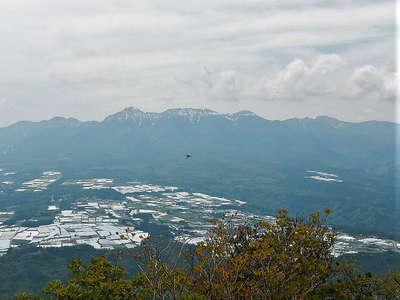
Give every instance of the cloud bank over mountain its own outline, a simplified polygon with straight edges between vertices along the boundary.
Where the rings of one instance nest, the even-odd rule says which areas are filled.
[[[245,0],[199,1],[158,0],[129,2],[120,0],[76,1],[24,0],[18,1],[5,0],[0,2],[0,15],[4,24],[0,30],[2,40],[0,86],[0,126],[22,119],[44,119],[54,115],[72,116],[82,119],[102,119],[107,113],[132,105],[151,111],[160,111],[172,107],[207,107],[226,112],[249,109],[271,119],[311,116],[324,114],[352,121],[371,120],[393,120],[394,101],[396,94],[395,45],[395,1],[308,0],[274,1]]]

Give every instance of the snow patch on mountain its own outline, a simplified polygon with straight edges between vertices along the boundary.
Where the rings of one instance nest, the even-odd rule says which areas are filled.
[[[109,116],[105,118],[104,122],[125,121],[132,121],[138,124],[139,125],[143,124],[143,122],[147,121],[151,121],[159,118],[159,114],[157,113],[152,113],[144,112],[141,110],[135,107],[128,107],[121,111]]]
[[[235,113],[227,114],[225,116],[226,118],[235,121],[239,119],[239,118],[248,117],[257,117],[257,115],[256,114],[252,112],[247,110],[243,110]]]
[[[210,109],[203,109],[183,108],[179,108],[177,109],[169,109],[160,114],[163,115],[161,116],[168,118],[175,117],[177,116],[185,118],[189,120],[193,123],[197,123],[198,122],[204,117],[212,115],[222,115]]]
[[[221,114],[215,111],[208,109],[183,108],[169,109],[161,113],[157,113],[145,112],[135,107],[128,107],[121,111],[109,116],[102,121],[107,123],[114,122],[119,122],[130,121],[140,125],[146,122],[150,122],[154,125],[156,120],[163,119],[167,119],[179,117],[189,120],[192,124],[199,123],[204,117],[213,116],[218,116],[234,121],[244,117],[253,117],[258,115],[250,111],[241,111],[236,113],[228,114]]]

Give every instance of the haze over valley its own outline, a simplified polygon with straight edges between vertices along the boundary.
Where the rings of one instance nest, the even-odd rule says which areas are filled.
[[[395,192],[395,155],[396,147],[394,135],[398,125],[394,123],[373,121],[360,123],[350,123],[327,117],[323,117],[274,121],[264,119],[249,110],[226,115],[205,109],[171,109],[161,113],[147,113],[133,107],[109,116],[102,122],[85,122],[57,117],[47,121],[35,122],[20,122],[0,129],[0,208],[2,212],[2,251],[6,252],[9,247],[32,243],[43,246],[59,246],[85,243],[98,248],[106,248],[138,242],[137,237],[121,241],[115,234],[138,228],[144,234],[149,233],[138,225],[144,221],[167,227],[167,231],[177,237],[200,238],[207,228],[207,220],[237,211],[256,220],[275,214],[278,209],[287,209],[294,214],[303,214],[328,208],[334,210],[328,222],[340,231],[361,236],[341,241],[348,251],[362,251],[370,242],[379,248],[396,250],[397,242],[386,242],[369,238],[399,239],[399,207]]]

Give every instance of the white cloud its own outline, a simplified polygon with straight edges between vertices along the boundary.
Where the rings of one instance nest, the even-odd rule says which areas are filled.
[[[235,102],[240,100],[240,95],[241,91],[245,88],[239,74],[234,70],[225,70],[218,72],[214,72],[209,70],[205,67],[200,83],[204,83],[197,86],[197,90],[201,93],[204,93],[206,99],[212,102],[219,101]]]
[[[345,65],[345,62],[339,55],[335,54],[330,54],[332,55],[327,55],[319,56],[314,62],[310,71],[311,74],[321,75],[325,75],[333,72],[337,70]]]
[[[377,27],[392,26],[395,19],[394,2],[385,2],[387,3],[361,5],[357,4],[333,7],[317,8],[319,7],[300,7],[297,9],[272,9],[260,12],[257,18],[251,19],[240,19],[238,18],[233,21],[216,28],[215,33],[225,35],[230,33],[235,34],[265,31],[290,30],[304,30],[319,31],[328,29],[343,28],[347,28],[358,31],[357,30]]]
[[[347,101],[361,99],[381,119],[391,107],[390,101],[380,101],[393,97],[394,46],[395,18],[394,11],[395,1],[343,0],[334,1],[322,0],[220,0],[189,1],[167,0],[132,1],[110,0],[36,0],[1,0],[0,15],[3,24],[0,29],[0,62],[4,71],[0,76],[1,95],[15,106],[7,111],[0,109],[0,126],[24,118],[41,119],[59,115],[73,116],[83,119],[101,119],[108,113],[133,104],[147,110],[158,111],[174,106],[202,106],[224,111],[252,109],[261,115],[277,118],[305,115],[307,111],[326,113],[327,101],[334,104],[340,97]],[[351,106],[337,107],[336,117],[346,116]],[[366,71],[356,71],[368,65],[375,66],[374,75],[366,75]],[[282,100],[284,108],[272,104],[264,99]],[[370,113],[364,118],[374,118]],[[302,108],[296,105],[302,100]],[[307,102],[317,100],[312,105]]]
[[[336,54],[318,56],[312,63],[306,64],[302,59],[296,59],[291,62],[279,72],[266,79],[264,88],[266,100],[275,100],[304,101],[311,97],[328,95],[336,92],[338,88],[338,76],[345,64],[344,60]]]
[[[397,80],[396,75],[370,65],[361,67],[355,70],[354,71],[350,78],[351,88],[350,92],[352,97],[371,97],[380,99],[385,100],[390,100],[394,101],[396,99],[397,89]]]
[[[397,81],[396,74],[376,67],[371,65],[356,67],[350,66],[337,54],[318,56],[312,63],[308,64],[300,59],[295,59],[276,73],[267,78],[264,87],[267,100],[302,101],[310,100],[310,98],[317,98],[332,101],[343,99],[350,101],[359,100],[366,102],[369,100],[374,101],[395,100],[397,91]]]
[[[174,29],[184,24],[184,17],[170,14],[159,15],[152,13],[138,13],[127,13],[103,14],[84,16],[78,16],[74,17],[68,16],[53,18],[50,21],[56,30],[56,33],[67,35],[72,37],[81,36],[107,35],[121,33],[129,34],[142,33],[148,34],[166,32]]]

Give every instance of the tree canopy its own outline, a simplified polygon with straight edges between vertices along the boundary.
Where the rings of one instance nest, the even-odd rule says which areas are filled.
[[[18,300],[61,299],[213,299],[269,299],[274,300],[293,299],[375,299],[400,299],[400,271],[380,275],[369,273],[361,273],[349,265],[336,263],[332,253],[336,235],[332,229],[325,225],[325,218],[330,214],[329,210],[312,214],[307,217],[291,217],[287,210],[280,210],[273,222],[264,221],[254,224],[243,221],[238,223],[236,215],[227,219],[211,220],[212,227],[203,241],[194,246],[181,242],[169,243],[163,248],[154,245],[148,240],[142,246],[140,252],[133,257],[132,263],[136,263],[141,271],[131,278],[126,278],[126,272],[122,267],[112,265],[104,255],[93,259],[89,265],[75,258],[68,267],[72,275],[68,282],[54,281],[39,296],[23,294],[17,296]],[[173,257],[166,258],[165,251],[172,249]]]

